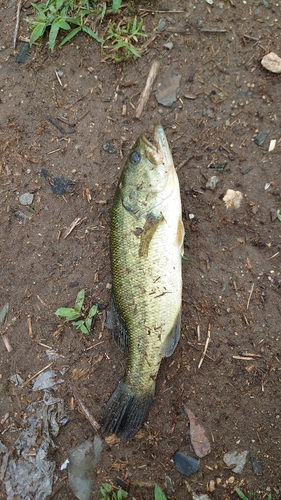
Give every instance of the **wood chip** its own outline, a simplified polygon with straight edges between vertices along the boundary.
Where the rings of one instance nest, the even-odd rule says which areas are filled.
[[[158,73],[160,68],[160,63],[158,60],[154,60],[148,75],[145,87],[140,96],[138,104],[136,110],[135,116],[139,119],[148,100],[152,89],[153,84]]]

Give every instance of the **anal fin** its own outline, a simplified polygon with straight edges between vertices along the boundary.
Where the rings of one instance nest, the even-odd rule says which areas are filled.
[[[162,357],[168,357],[172,355],[179,341],[180,336],[181,318],[181,311],[180,311],[177,317],[173,327],[171,331],[166,340],[165,344],[161,347],[160,351],[160,355],[162,355]]]

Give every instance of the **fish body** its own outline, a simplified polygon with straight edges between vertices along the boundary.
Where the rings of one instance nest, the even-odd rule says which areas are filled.
[[[172,354],[178,342],[180,334],[181,302],[182,287],[181,264],[183,249],[184,230],[182,220],[179,184],[172,157],[162,125],[157,125],[154,130],[154,142],[150,143],[143,134],[139,137],[131,151],[117,187],[113,203],[110,244],[113,285],[112,286],[112,328],[115,339],[128,349],[128,360],[126,372],[107,404],[103,417],[103,430],[105,434],[116,433],[122,440],[126,441],[133,437],[145,420],[154,395],[156,379],[162,358]]]

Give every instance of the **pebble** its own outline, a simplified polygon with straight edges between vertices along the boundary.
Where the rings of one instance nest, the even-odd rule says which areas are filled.
[[[165,83],[160,86],[155,93],[155,96],[158,103],[163,105],[170,108],[177,99],[177,95],[179,91],[180,87],[181,78],[181,74],[172,74],[165,79]]]
[[[173,47],[173,43],[172,42],[168,42],[164,44],[164,48],[168,48],[166,49],[171,50]]]
[[[263,469],[262,465],[260,461],[254,457],[251,457],[251,461],[253,472],[257,475],[262,475],[263,473]]]
[[[235,208],[239,208],[241,204],[243,197],[242,193],[239,191],[235,191],[231,189],[228,189],[224,197],[223,198],[224,203],[225,201],[226,207],[227,208],[233,207]]]
[[[259,146],[261,146],[262,145],[269,134],[269,132],[267,131],[265,131],[260,133],[255,137],[254,142]]]
[[[209,189],[214,191],[216,188],[217,182],[218,184],[219,178],[217,176],[213,176],[209,179],[208,180],[206,184],[206,189]]]
[[[278,55],[273,52],[271,52],[263,57],[261,61],[262,66],[269,71],[275,73],[281,73],[281,59]]]
[[[178,471],[179,472],[187,477],[197,472],[198,472],[200,464],[200,460],[190,456],[185,455],[183,452],[177,451],[173,456],[173,460]]]
[[[248,452],[247,450],[244,451],[240,452],[236,451],[232,451],[228,452],[224,455],[223,459],[225,463],[228,467],[233,466],[232,471],[241,474],[246,463]]]
[[[110,144],[110,142],[107,142],[103,145],[103,149],[109,153],[110,154],[115,154],[117,151],[115,147]]]
[[[274,150],[276,145],[276,141],[277,143],[276,139],[272,139],[270,142],[268,151],[270,152]]]
[[[19,197],[19,201],[21,205],[28,206],[30,206],[32,204],[34,197],[34,195],[30,193],[24,193]]]

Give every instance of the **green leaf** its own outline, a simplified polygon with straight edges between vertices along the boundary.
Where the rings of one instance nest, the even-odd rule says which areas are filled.
[[[118,10],[122,2],[122,0],[113,0],[112,3],[112,11],[114,15]]]
[[[85,291],[86,290],[82,289],[78,292],[75,302],[75,306],[74,306],[77,311],[81,312],[82,307],[85,299]]]
[[[57,23],[61,29],[68,30],[72,27],[65,21],[65,20],[61,18]]]
[[[56,0],[56,10],[59,11],[59,10],[62,6],[64,2],[64,0]]]
[[[30,39],[30,45],[43,36],[44,33],[47,26],[46,23],[38,23],[34,29],[33,30]]]
[[[281,221],[281,211],[278,209],[277,208],[276,215],[279,221]]]
[[[92,320],[92,318],[87,318],[85,321],[85,325],[87,329],[87,333],[89,333],[91,328]]]
[[[66,321],[72,321],[80,317],[80,312],[75,309],[69,308],[59,308],[55,313],[55,315],[65,318]]]
[[[82,28],[83,31],[85,32],[98,42],[101,43],[102,41],[98,36],[97,34],[92,31],[89,27],[84,25]]]
[[[166,500],[166,497],[161,488],[158,484],[155,484],[154,493],[154,500]]]
[[[87,334],[89,334],[89,331],[85,325],[86,324],[83,324],[79,327],[82,332],[82,333]]]
[[[60,47],[62,46],[70,40],[78,33],[83,29],[80,27],[73,29],[72,31],[68,33],[68,34],[62,41],[59,45]]]
[[[59,24],[58,22],[54,22],[51,27],[49,35],[49,43],[51,51],[53,52],[55,45],[56,40],[58,32],[60,28]]]
[[[236,492],[241,500],[249,500],[244,494],[238,487],[236,487],[234,488]]]
[[[88,314],[88,318],[93,318],[96,313],[97,313],[98,307],[97,305],[93,305],[90,309],[89,313]]]
[[[109,483],[103,483],[102,486],[105,493],[109,493],[112,492],[112,485]]]

